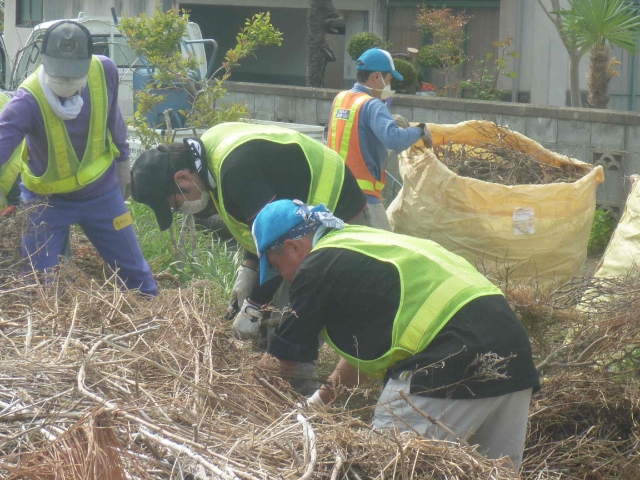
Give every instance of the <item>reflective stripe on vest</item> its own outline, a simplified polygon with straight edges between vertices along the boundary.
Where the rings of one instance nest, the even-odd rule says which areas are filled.
[[[264,140],[281,144],[296,144],[300,146],[308,162],[311,176],[311,183],[306,203],[313,206],[323,203],[331,210],[335,210],[343,186],[345,170],[344,162],[336,153],[302,133],[280,127],[241,123],[224,123],[209,129],[201,138],[206,150],[209,168],[218,186],[217,191],[210,193],[217,209],[233,236],[243,247],[251,252],[256,254],[256,249],[249,226],[230,216],[226,210],[220,181],[222,166],[229,153],[239,146],[251,140]]]
[[[333,150],[339,153],[353,173],[360,187],[366,194],[375,196],[381,199],[381,192],[385,185],[386,179],[386,172],[382,172],[382,177],[379,182],[368,169],[361,152],[358,128],[359,118],[361,107],[368,101],[374,98],[362,92],[343,91],[337,95],[333,105],[331,120],[329,127],[327,145]]]
[[[7,194],[13,186],[20,172],[20,162],[22,146],[24,145],[24,140],[21,145],[16,148],[7,162],[0,169],[0,192]],[[0,92],[0,111],[2,111],[10,99],[6,94]]]
[[[434,242],[361,226],[346,226],[344,230],[330,232],[316,244],[313,251],[324,248],[341,248],[358,252],[384,262],[392,263],[399,271],[401,287],[399,308],[394,321],[390,350],[380,357],[372,360],[362,360],[351,356],[342,351],[333,343],[324,329],[323,334],[329,344],[352,365],[373,376],[383,377],[388,368],[424,350],[458,310],[477,297],[488,295],[502,295],[501,291],[489,281],[464,259],[446,250]]]
[[[77,191],[101,177],[120,153],[113,143],[107,128],[108,104],[108,94],[102,62],[94,55],[88,74],[88,86],[90,94],[91,113],[87,136],[87,142],[82,161],[78,160],[64,123],[53,111],[46,98],[39,80],[40,67],[19,86],[29,91],[36,100],[42,114],[47,139],[48,155],[47,171],[40,177],[34,175],[28,166],[28,151],[26,144],[22,151],[22,168],[23,182],[29,190],[44,195]]]

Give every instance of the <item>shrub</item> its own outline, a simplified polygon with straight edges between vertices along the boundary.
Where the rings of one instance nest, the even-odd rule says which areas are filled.
[[[445,44],[439,43],[423,46],[420,50],[418,56],[419,64],[423,67],[445,68],[445,61],[454,66],[462,64],[466,59],[463,49],[459,46],[451,43]]]
[[[611,216],[607,210],[597,209],[595,213],[590,235],[588,246],[588,255],[598,254],[604,251],[607,246],[612,235],[615,229],[616,224],[615,219]]]
[[[397,71],[403,76],[404,80],[401,82],[393,78],[391,84],[392,89],[400,93],[416,94],[415,93],[417,89],[418,75],[418,71],[411,62],[399,59],[394,59],[394,64]]]
[[[391,43],[380,36],[372,32],[362,32],[352,36],[347,45],[347,52],[351,58],[355,61],[367,50],[373,48],[379,48],[387,50],[391,47]]]

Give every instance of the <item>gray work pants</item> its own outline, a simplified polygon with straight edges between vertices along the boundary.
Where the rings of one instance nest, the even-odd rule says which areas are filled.
[[[497,459],[508,455],[518,473],[522,462],[532,388],[497,397],[451,400],[412,395],[411,400],[421,410],[441,422],[471,445],[479,445],[478,451],[491,459]],[[375,410],[372,426],[376,429],[395,428],[400,431],[409,431],[413,428],[418,433],[434,440],[456,441],[449,434],[417,412],[399,395],[398,391],[403,391],[408,395],[410,391],[411,372],[404,372],[398,378],[390,379],[383,390]]]
[[[308,396],[314,393],[320,386],[318,378],[316,361],[305,363],[299,363],[297,369],[291,378],[287,379],[295,391],[301,395]],[[281,285],[274,295],[273,300],[273,304],[274,308],[280,311],[289,306],[290,302],[289,295],[289,291],[290,287],[289,283],[283,280]],[[278,312],[272,312],[270,319],[270,326],[267,331],[267,337],[275,330],[276,326],[274,320],[282,317],[282,313]]]
[[[365,208],[355,219],[350,222],[351,225],[361,225],[388,231],[392,231],[392,229],[387,216],[385,206],[381,203],[376,204],[367,204]]]

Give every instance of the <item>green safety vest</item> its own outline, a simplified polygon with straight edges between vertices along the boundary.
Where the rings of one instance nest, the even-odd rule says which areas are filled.
[[[201,138],[207,153],[209,168],[218,186],[211,196],[219,213],[235,239],[248,251],[256,254],[256,249],[249,226],[230,216],[226,210],[220,180],[223,163],[229,154],[237,147],[251,140],[264,140],[281,144],[297,144],[303,150],[311,171],[311,182],[308,199],[300,199],[313,206],[324,203],[330,210],[334,210],[341,192],[345,173],[345,164],[338,154],[302,133],[280,127],[241,123],[224,123],[209,129]]]
[[[7,162],[0,169],[0,193],[8,194],[20,173],[20,162],[22,145],[19,145]],[[0,92],[0,111],[2,111],[10,99],[6,94]],[[4,205],[0,204],[0,208],[4,207]]]
[[[331,340],[325,329],[323,335],[327,342],[352,365],[372,376],[383,377],[389,367],[424,350],[455,313],[472,300],[484,295],[502,295],[501,291],[464,259],[446,250],[434,242],[366,227],[348,225],[344,229],[331,232],[318,241],[312,251],[328,248],[337,248],[355,251],[384,262],[392,263],[398,270],[401,283],[400,304],[394,320],[390,350],[375,360],[362,360],[342,352]]]
[[[102,62],[94,55],[88,74],[88,87],[90,92],[91,112],[86,148],[82,161],[78,160],[72,145],[64,122],[52,110],[44,94],[39,79],[40,67],[19,86],[29,91],[38,102],[43,118],[48,147],[48,166],[44,174],[39,177],[34,175],[28,166],[28,150],[25,144],[22,150],[22,181],[29,190],[43,195],[74,192],[100,178],[111,165],[115,157],[119,157],[120,153],[112,140],[107,128],[108,106],[108,94]]]

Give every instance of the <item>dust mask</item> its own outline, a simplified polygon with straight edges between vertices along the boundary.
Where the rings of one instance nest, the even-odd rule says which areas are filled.
[[[198,186],[194,182],[194,186],[201,192],[201,197],[199,200],[191,201],[185,199],[184,203],[179,208],[180,212],[186,215],[190,214],[193,215],[198,213],[205,209],[208,203],[210,196],[208,192],[200,190]],[[178,186],[179,190],[181,188]]]
[[[395,92],[391,89],[391,84],[387,85],[384,81],[384,79],[382,79],[382,81],[384,85],[384,87],[381,92],[381,101],[384,101],[383,102],[393,96]]]
[[[383,78],[381,78],[384,87],[383,89],[379,89],[362,85],[365,89],[379,91],[381,92],[380,98],[384,103],[386,100],[390,98],[394,95],[395,91],[391,90],[391,86],[390,84],[388,85],[385,83]]]
[[[60,97],[68,98],[74,95],[86,86],[87,82],[87,76],[80,78],[75,78],[54,76],[50,76],[45,73],[46,82],[54,93]]]

